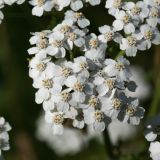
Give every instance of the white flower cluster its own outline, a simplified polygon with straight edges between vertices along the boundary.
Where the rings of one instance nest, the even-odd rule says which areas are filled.
[[[44,11],[48,11],[47,12],[52,10],[52,8],[54,8],[59,11],[63,10],[63,8],[70,6],[73,11],[77,11],[83,8],[84,4],[84,3],[88,3],[93,6],[98,5],[99,5],[101,1],[99,0],[30,0],[29,3],[33,6],[35,7],[32,10],[32,14],[40,17],[41,16],[43,15]]]
[[[160,160],[160,141],[159,143],[158,138],[160,135],[160,115],[159,115],[157,116],[156,116],[150,120],[146,123],[145,137],[150,143],[150,147],[149,149],[150,153],[150,157],[154,160]]]
[[[138,50],[140,51],[144,51],[150,48],[152,44],[156,44],[156,45],[160,44],[160,33],[157,27],[160,22],[160,4],[159,0],[147,0],[135,2],[124,2],[121,0],[107,0],[105,6],[108,10],[108,14],[112,15],[115,19],[113,22],[112,26],[105,25],[99,28],[100,34],[98,37],[99,41],[107,44],[108,42],[113,40],[114,42],[118,43],[121,50],[125,51],[127,56],[136,56]],[[34,7],[31,14],[39,16],[43,15],[44,10],[49,12],[54,7],[60,10],[69,5],[70,5],[72,10],[67,11],[65,14],[65,19],[73,22],[77,22],[79,27],[84,28],[90,24],[89,20],[82,18],[84,17],[83,13],[78,11],[80,9],[83,7],[83,3],[88,2],[92,5],[99,5],[101,1],[99,0],[88,0],[83,2],[80,0],[68,0],[64,1],[60,0],[52,1],[54,0],[31,0],[30,2]],[[95,37],[95,35],[91,34],[90,37]],[[84,35],[84,34],[85,33],[78,33]]]
[[[5,5],[13,5],[15,3],[19,5],[23,3],[25,0],[0,0],[0,25],[4,17],[3,11],[2,13],[1,9],[5,7]]]
[[[3,117],[0,117],[0,158],[2,153],[2,150],[7,151],[5,150],[9,150],[10,146],[9,145],[9,138],[8,131],[12,130],[11,129],[11,127],[8,122],[7,123]]]
[[[93,33],[89,33],[87,27],[90,23],[81,12],[66,11],[65,15],[65,19],[62,23],[57,25],[52,31],[45,31],[34,33],[30,40],[30,43],[35,46],[29,49],[28,53],[35,56],[30,60],[29,67],[29,74],[33,81],[33,87],[37,89],[36,96],[36,103],[43,103],[43,107],[45,111],[45,118],[47,122],[52,124],[53,132],[55,134],[63,134],[63,124],[67,121],[72,121],[73,126],[81,129],[86,125],[92,125],[96,131],[102,131],[110,124],[113,119],[117,119],[120,121],[135,125],[138,125],[144,113],[144,109],[139,106],[139,102],[137,98],[128,97],[124,94],[126,90],[133,92],[135,91],[135,84],[130,79],[131,75],[129,67],[129,62],[125,57],[120,56],[115,60],[106,57],[106,53],[107,43],[103,41],[105,36],[110,40],[113,38],[116,42],[120,40],[120,34],[113,32],[109,26],[100,27],[99,29],[103,34],[98,36]]]
[[[160,5],[159,0],[147,0],[135,2],[124,2],[121,0],[107,0],[105,6],[108,10],[108,13],[115,17],[112,26],[106,25],[99,27],[99,35],[90,32],[88,28],[90,22],[81,11],[77,11],[83,7],[83,2],[79,0],[60,1],[60,0],[53,1],[47,0],[31,0],[30,3],[34,5],[33,14],[39,16],[43,14],[43,11],[49,11],[55,6],[59,11],[70,4],[72,10],[67,10],[63,21],[51,30],[47,30],[34,33],[30,40],[31,45],[35,45],[28,50],[29,55],[34,55],[29,63],[29,74],[33,81],[33,87],[37,89],[35,101],[39,104],[43,103],[43,107],[45,111],[45,117],[47,122],[52,124],[53,132],[55,134],[63,134],[63,124],[67,121],[72,121],[74,127],[82,128],[86,125],[91,125],[97,131],[103,131],[111,122],[114,119],[134,125],[138,125],[144,113],[144,109],[139,106],[139,102],[137,98],[131,97],[125,95],[126,91],[134,92],[136,89],[136,83],[131,80],[131,75],[129,67],[129,61],[122,56],[119,56],[114,60],[108,57],[106,50],[112,48],[109,44],[112,41],[119,45],[120,49],[128,56],[136,56],[138,49],[143,51],[150,48],[152,43],[155,44],[160,44],[160,34],[157,28],[159,21],[159,13]],[[96,5],[100,4],[100,1],[96,0],[89,0],[88,2],[92,5]]]

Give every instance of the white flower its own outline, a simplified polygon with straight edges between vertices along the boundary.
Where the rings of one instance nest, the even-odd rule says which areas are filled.
[[[150,157],[154,160],[160,160],[160,142],[156,141],[155,142],[151,142],[149,149],[150,153]]]
[[[58,76],[60,81],[64,84],[66,79],[71,75],[72,75],[73,72],[72,67],[73,63],[69,61],[65,60],[67,59],[62,59],[62,58],[58,60],[54,63],[56,64],[54,67],[54,71],[56,74],[56,76]]]
[[[78,46],[76,47],[81,47],[85,44],[84,35],[85,37],[85,32],[77,28],[74,29],[73,29],[68,33],[67,40],[67,46],[69,46],[69,50],[72,50],[73,49],[73,45]]]
[[[125,101],[127,101],[125,105],[126,107],[125,109],[121,111],[122,112],[118,115],[118,119],[123,122],[126,123],[128,123],[134,125],[139,125],[140,121],[143,117],[145,110],[144,108],[140,107],[139,106],[139,101],[138,99],[130,98],[129,98]]]
[[[3,117],[0,117],[0,157],[1,159],[1,154],[2,150],[6,151],[10,149],[9,142],[9,138],[8,131],[12,130],[11,129],[11,127],[8,122],[7,123]]]
[[[85,37],[85,44],[82,49],[83,50],[85,51],[85,55],[88,59],[95,60],[104,60],[105,56],[105,52],[107,47],[107,45],[101,42],[100,41],[97,36],[93,33],[90,34]]]
[[[122,95],[118,95],[118,92],[117,94],[115,88],[112,92],[111,96],[109,97],[101,97],[102,105],[103,111],[104,109],[105,114],[113,119],[117,118],[119,113],[123,108],[123,102],[124,98],[123,100],[124,97]]]
[[[90,5],[95,6],[100,4],[101,2],[101,0],[85,0],[86,3],[87,1]]]
[[[106,43],[113,40],[114,41],[118,43],[120,43],[122,38],[121,34],[117,32],[114,31],[113,28],[107,25],[103,25],[105,26],[99,27],[99,32],[102,34],[98,36],[98,39],[102,41],[104,43]]]
[[[56,8],[60,11],[65,7],[69,6],[70,4],[71,9],[75,11],[77,11],[83,7],[83,2],[80,0],[58,0],[54,3],[56,4]]]
[[[91,125],[92,125],[95,131],[100,132],[104,131],[105,127],[107,127],[111,121],[111,119],[105,115],[105,113],[100,109],[94,110],[96,109],[90,108],[83,110],[84,116],[84,120],[86,124]]]
[[[159,8],[160,8],[160,1],[158,0],[144,0],[144,1],[147,5],[152,6]]]
[[[105,69],[103,69],[106,74],[109,74],[107,75],[111,77],[114,76],[118,78],[116,79],[119,79],[121,81],[125,81],[130,80],[128,79],[132,76],[131,75],[129,68],[129,64],[130,64],[128,60],[123,57],[118,57],[117,62],[111,59],[106,59],[104,63],[107,66],[103,68]]]
[[[32,58],[29,63],[30,70],[29,71],[29,76],[32,78],[38,78],[36,77],[43,75],[41,74],[45,74],[45,72],[48,72],[48,68],[50,70],[51,68],[50,67],[54,68],[52,67],[53,63],[50,62],[51,58],[50,57],[44,58],[37,56],[36,56]]]
[[[63,127],[64,117],[64,113],[62,112],[53,112],[47,111],[45,114],[45,118],[46,122],[52,124],[52,130],[53,134],[58,135],[62,135],[63,133]]]
[[[82,56],[79,57],[75,58],[74,57],[74,62],[72,66],[72,69],[74,73],[78,73],[85,78],[89,78],[89,74],[88,67],[89,69],[88,63],[86,57]]]
[[[29,40],[30,44],[32,45],[40,43],[41,40],[47,38],[48,36],[51,32],[50,30],[46,30],[39,32],[32,33],[31,32],[32,36]]]
[[[67,36],[70,31],[73,27],[73,21],[66,19],[68,20],[63,20],[60,24],[56,25],[53,29],[54,32],[59,32],[65,36]]]
[[[35,7],[32,9],[32,14],[36,16],[40,16],[39,17],[43,15],[44,11],[51,11],[54,5],[53,1],[49,0],[45,1],[47,0],[30,0],[29,3],[33,6]]]
[[[71,104],[73,105],[77,105],[77,103],[83,103],[85,101],[86,95],[87,93],[92,94],[92,85],[88,84],[85,78],[80,76],[78,77],[73,76],[69,76],[65,82],[65,85],[75,91],[72,93],[72,97]]]
[[[160,115],[158,115],[154,117],[145,124],[146,129],[145,132],[145,138],[148,140],[146,141],[150,141],[150,142],[155,140],[157,137],[158,136],[160,135]]]
[[[2,150],[6,151],[10,149],[9,142],[8,144],[9,138],[8,133],[6,132],[4,132],[0,134],[0,157],[1,155]]]
[[[126,55],[128,56],[132,56],[135,57],[138,50],[138,45],[139,39],[135,36],[137,35],[132,34],[132,35],[125,37],[127,38],[122,38],[122,40],[120,44],[120,48],[121,50],[125,50],[126,51]]]
[[[147,5],[146,6],[145,2],[141,1],[139,1],[135,3],[133,2],[126,2],[124,6],[123,5],[123,9],[127,10],[130,15],[137,19],[140,19],[142,21],[147,17],[149,13],[149,9]]]
[[[106,3],[105,8],[108,8],[109,9],[108,13],[109,11],[109,14],[114,15],[118,10],[119,12],[119,10],[123,5],[123,1],[121,0],[107,0]]]
[[[36,137],[41,141],[46,143],[47,147],[48,146],[56,152],[59,156],[72,155],[79,153],[83,148],[84,150],[84,146],[88,143],[88,139],[85,134],[82,133],[81,130],[78,130],[74,128],[70,128],[66,126],[64,126],[64,131],[63,135],[53,135],[51,127],[51,124],[46,123],[43,116],[42,116],[38,119],[37,126]]]
[[[4,16],[1,10],[0,11],[0,25],[2,21],[4,17]]]
[[[71,89],[66,89],[57,94],[52,95],[52,99],[53,103],[55,103],[58,111],[59,110],[64,112],[67,112],[68,111],[70,106],[69,102],[71,98],[71,92],[70,94]],[[54,109],[53,107],[52,110]]]
[[[8,122],[7,123],[3,117],[0,117],[0,134],[4,132],[7,132],[11,130],[11,127]]]
[[[132,21],[132,17],[129,15],[130,14],[122,10],[119,11],[117,11],[114,16],[116,19],[115,21],[114,19],[113,26],[115,31],[122,31],[120,30],[124,29],[124,32],[127,34],[133,33],[135,31],[135,27],[133,22]]]
[[[47,53],[52,56],[55,56],[57,58],[64,58],[66,54],[66,51],[64,47],[64,35],[62,33],[58,32],[53,32],[49,37],[49,44],[50,44],[47,48]]]
[[[158,29],[157,28],[153,28],[147,24],[145,24],[140,27],[140,31],[139,36],[137,33],[137,37],[138,35],[141,39],[138,44],[139,51],[140,50],[145,50],[150,48],[152,43],[157,45],[160,44],[160,33]]]
[[[33,87],[39,89],[36,93],[36,103],[40,104],[41,103],[45,100],[48,100],[50,98],[50,94],[57,94],[61,92],[62,88],[61,83],[63,82],[60,82],[58,77],[55,77],[54,79],[53,75],[47,74],[49,75],[43,74],[42,76],[35,79],[34,78]]]
[[[83,109],[87,109],[91,108],[95,110],[95,109],[100,107],[101,106],[100,101],[98,96],[93,95],[91,96],[87,96],[85,102],[84,103],[79,105],[79,107]]]
[[[159,25],[160,21],[160,10],[155,7],[151,7],[150,9],[148,18],[146,20],[149,25],[153,27],[156,27],[158,23]]]
[[[66,20],[70,20],[74,22],[75,23],[77,23],[79,27],[84,28],[90,25],[90,24],[89,20],[85,18],[84,14],[81,12],[73,12],[72,10],[68,10],[70,11],[65,12],[65,18]]]
[[[47,52],[46,49],[48,45],[48,38],[45,36],[47,36],[45,32],[37,32],[39,33],[34,33],[32,37],[30,38],[30,42],[32,45],[36,44],[36,46],[34,47],[30,47],[32,48],[28,49],[28,54],[32,55],[34,54],[38,54],[39,56],[46,57]]]

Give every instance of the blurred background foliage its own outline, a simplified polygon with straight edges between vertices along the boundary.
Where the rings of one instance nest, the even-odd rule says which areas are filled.
[[[41,105],[37,105],[34,101],[34,95],[35,91],[32,86],[32,81],[28,75],[28,57],[27,50],[30,46],[29,44],[30,32],[34,32],[52,28],[63,19],[64,12],[58,12],[54,11],[51,13],[46,13],[42,18],[38,18],[31,15],[31,7],[26,3],[20,6],[5,7],[4,11],[5,17],[4,21],[0,26],[0,115],[5,117],[7,121],[9,121],[13,128],[10,134],[11,151],[4,153],[5,160],[83,160],[108,160],[105,145],[100,143],[95,140],[90,141],[89,145],[83,149],[80,153],[72,156],[68,155],[60,157],[44,143],[37,140],[35,136],[36,125],[36,121],[42,110]],[[145,80],[152,86],[150,90],[151,93],[149,97],[140,103],[146,108],[146,111],[144,121],[149,117],[151,117],[158,113],[160,109],[160,47],[153,46],[150,50],[144,53],[140,53],[134,58],[129,58],[129,59],[133,65],[141,65],[145,71]],[[149,156],[148,149],[147,150],[148,145],[145,141],[143,134],[143,122],[137,137],[133,140],[124,143],[120,143],[119,146],[120,150],[115,147],[114,149],[118,156],[117,160],[147,160]],[[112,20],[112,17],[106,16],[107,12],[103,7],[104,3],[100,6],[92,7],[83,10],[86,16],[91,22],[90,30],[93,32],[98,33],[98,26],[101,26],[105,24],[111,24]],[[108,52],[111,57],[115,57],[119,51],[117,46],[113,46]]]

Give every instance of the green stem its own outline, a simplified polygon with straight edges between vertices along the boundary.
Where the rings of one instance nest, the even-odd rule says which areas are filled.
[[[115,156],[113,150],[114,152],[114,148],[111,142],[109,134],[107,128],[105,128],[105,130],[103,132],[103,136],[105,144],[105,148],[107,155],[109,159],[110,160],[116,160],[114,159],[118,160]]]
[[[74,54],[71,50],[69,51],[70,55],[70,60],[72,61],[74,58]]]
[[[150,109],[148,113],[148,117],[152,117],[157,113],[160,99],[160,79],[157,79],[157,81],[155,87],[155,91],[153,97],[153,98]]]
[[[153,80],[155,83],[154,90],[153,99],[151,103],[149,112],[148,113],[147,117],[152,117],[157,114],[158,110],[159,112],[160,96],[160,69],[159,71],[160,65],[160,61],[159,50],[160,48],[157,46],[155,49],[154,61],[153,65],[154,63],[154,73]]]
[[[125,55],[125,51],[121,50],[118,54],[115,59],[116,59],[121,56],[124,56]]]

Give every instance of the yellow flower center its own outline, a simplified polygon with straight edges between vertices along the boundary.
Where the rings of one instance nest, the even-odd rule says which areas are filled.
[[[66,77],[68,77],[70,75],[71,71],[69,68],[63,67],[62,70],[62,74]]]
[[[115,64],[115,68],[119,71],[123,70],[125,67],[123,63],[120,62]]]
[[[53,123],[57,124],[58,125],[63,123],[64,119],[63,114],[62,113],[58,113],[54,115],[53,118]]]
[[[125,24],[128,24],[130,20],[130,17],[127,13],[122,19]]]
[[[101,122],[103,120],[104,116],[103,112],[99,110],[96,110],[94,114],[95,116],[96,121]]]
[[[70,31],[70,27],[68,25],[64,25],[60,28],[60,32],[65,33],[69,32]]]
[[[80,63],[80,68],[83,70],[87,68],[87,63],[83,62]]]
[[[53,80],[51,79],[47,79],[42,81],[44,87],[47,88],[52,88],[53,86]]]
[[[152,39],[153,33],[150,29],[148,32],[147,30],[144,34],[144,38],[147,39]]]
[[[98,46],[98,40],[96,39],[91,39],[89,42],[90,47],[95,48],[99,47]]]
[[[70,97],[70,93],[66,92],[62,92],[64,93],[61,93],[62,100],[66,102],[70,99],[71,95]]]
[[[131,106],[129,106],[126,111],[129,116],[133,116],[136,111],[136,109]]]
[[[141,8],[137,6],[136,6],[131,9],[131,13],[134,15],[136,15],[140,14],[141,10]]]
[[[45,0],[37,0],[37,6],[40,7],[44,5]]]
[[[108,88],[109,86],[109,90],[112,90],[114,87],[115,81],[111,79],[106,79],[104,82],[104,83]]]
[[[113,32],[107,32],[107,34],[106,32],[104,36],[107,41],[111,41],[113,38]]]
[[[44,39],[40,39],[40,40],[37,45],[38,48],[43,49],[47,47],[48,41],[45,37]]]
[[[55,40],[52,44],[53,46],[58,48],[62,46],[63,42],[62,44],[62,41],[58,40]]]
[[[97,106],[98,102],[98,101],[96,97],[92,97],[90,98],[88,103],[90,104],[88,105],[95,108]]]
[[[131,46],[135,46],[137,41],[135,37],[129,36],[128,38],[127,36],[128,44]]]
[[[74,89],[77,91],[82,92],[84,88],[84,86],[79,82],[78,82],[74,84]]]
[[[121,106],[122,105],[120,100],[118,98],[114,98],[113,100],[112,98],[112,105],[114,109],[119,110],[120,110]]]
[[[114,0],[113,7],[116,8],[120,8],[122,4],[122,0]]]
[[[69,33],[69,39],[72,41],[74,41],[77,37],[76,33],[72,32],[73,33]]]
[[[83,16],[85,15],[81,12],[77,12],[76,11],[75,16],[77,19],[85,17]]]
[[[42,63],[37,64],[36,68],[37,68],[38,71],[43,72],[45,70],[46,66],[46,64],[42,62]]]

